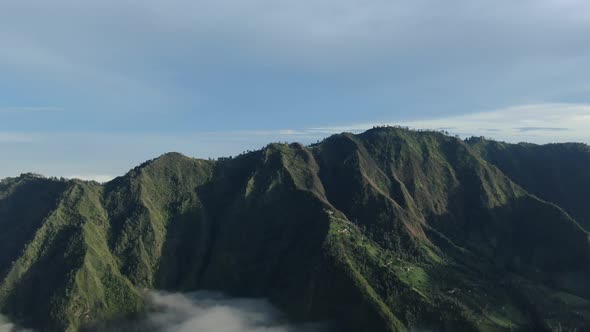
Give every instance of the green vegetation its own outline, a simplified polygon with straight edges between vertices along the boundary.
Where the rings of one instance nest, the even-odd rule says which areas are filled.
[[[584,144],[576,143],[539,145],[523,143],[517,144],[511,144],[487,140],[480,138],[472,138],[466,141],[470,146],[489,162],[496,166],[514,181],[531,193],[544,200],[554,203],[564,209],[579,223],[588,230],[590,229],[590,210],[587,203],[590,192],[590,147]]]
[[[590,329],[590,246],[588,230],[590,208],[584,203],[588,196],[590,151],[587,145],[570,144],[541,146],[526,144],[513,145],[475,138],[464,141],[441,133],[393,128],[376,128],[359,135],[340,133],[308,148],[299,144],[271,144],[261,150],[215,161],[194,159],[172,152],[145,163],[104,185],[76,180],[47,179],[32,173],[0,181],[0,312],[21,324],[46,331],[74,331],[102,322],[141,314],[144,289],[190,290],[214,289],[238,296],[267,297],[296,321],[333,321],[338,331],[394,331],[429,329],[445,331],[580,331]]]

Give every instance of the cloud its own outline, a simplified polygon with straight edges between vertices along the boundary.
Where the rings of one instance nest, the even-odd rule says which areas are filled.
[[[197,331],[210,332],[313,332],[324,331],[321,326],[309,325],[294,325],[287,322],[282,314],[267,301],[258,299],[229,298],[217,293],[202,291],[188,294],[157,292],[150,292],[148,298],[151,309],[143,318],[137,320],[120,322],[97,328],[99,332],[147,331],[154,332],[193,332]]]
[[[57,107],[35,106],[0,106],[0,113],[5,112],[14,112],[18,113],[33,112],[51,112],[62,111],[62,109]]]
[[[345,131],[352,132],[361,132],[374,126],[387,125],[399,125],[417,129],[445,130],[461,136],[486,136],[496,139],[511,142],[517,142],[526,141],[536,143],[547,143],[572,141],[590,143],[590,104],[556,103],[519,105],[488,111],[471,113],[467,114],[409,121],[379,121],[337,126],[328,126],[308,129],[309,132],[324,133],[336,133]]]
[[[90,174],[87,174],[83,175],[76,175],[64,176],[65,178],[74,179],[78,179],[86,181],[95,181],[101,183],[105,183],[115,178],[115,176],[108,175]]]
[[[536,143],[547,143],[573,141],[590,143],[590,104],[553,103],[536,104],[513,106],[489,111],[449,117],[404,122],[401,124],[416,128],[431,128],[452,125],[457,128],[454,132],[462,132],[468,135],[480,136],[485,135],[492,138],[512,142],[526,141]],[[484,134],[478,129],[486,126],[492,126],[497,130]]]
[[[34,133],[12,132],[0,132],[0,143],[24,143],[36,141],[39,137],[39,135]]]
[[[60,68],[71,74],[71,70],[91,72],[94,76],[102,72],[123,73],[130,78],[138,74],[134,69],[162,58],[194,65],[210,64],[221,52],[226,59],[235,59],[236,54],[243,60],[259,61],[314,69],[356,67],[409,59],[416,56],[433,60],[433,50],[442,67],[468,62],[484,63],[506,59],[518,59],[531,54],[577,55],[586,48],[584,34],[590,26],[589,5],[584,1],[573,1],[525,0],[516,4],[512,1],[481,1],[473,4],[455,0],[443,3],[435,0],[401,1],[378,0],[374,1],[348,0],[289,1],[255,0],[245,2],[236,0],[202,1],[171,0],[164,3],[155,0],[126,2],[110,0],[85,2],[84,7],[65,0],[57,0],[47,4],[23,0],[6,3],[0,16],[5,51],[1,57],[5,63]],[[490,59],[491,50],[499,59]],[[436,61],[430,61],[432,66],[438,66]]]
[[[27,329],[23,329],[19,327],[13,323],[5,317],[1,315],[0,316],[0,332],[33,332],[33,330]]]
[[[537,131],[566,131],[570,130],[568,128],[550,127],[517,127],[519,128],[514,128],[522,132]]]
[[[22,0],[5,2],[0,13],[0,68],[7,85],[20,87],[19,92],[63,101],[79,112],[166,111],[171,113],[180,108],[216,119],[223,117],[206,109],[218,110],[222,114],[280,106],[286,110],[290,101],[301,105],[300,110],[316,110],[325,105],[337,107],[340,99],[356,105],[376,104],[375,111],[384,112],[399,103],[406,107],[421,103],[451,111],[493,102],[512,103],[549,94],[582,94],[587,89],[590,45],[586,40],[590,30],[590,4],[586,1],[526,0],[517,2],[506,0],[469,2],[459,0],[375,1],[347,0],[288,1],[252,0],[188,1],[184,0],[156,1],[85,1],[83,5],[67,0],[44,2]],[[283,105],[268,105],[272,99],[284,100]],[[197,117],[197,122],[206,123],[205,117]]]
[[[72,5],[72,1],[58,0],[46,5],[34,1],[22,0],[5,6],[4,24],[20,27],[21,40],[13,35],[7,40],[30,54],[39,54],[40,49],[48,50],[47,55],[68,62],[82,62],[73,60],[91,60],[95,64],[108,65],[103,57],[113,51],[120,58],[131,59],[141,51],[152,51],[143,55],[148,57],[166,54],[177,57],[180,50],[213,52],[213,47],[241,51],[241,56],[263,57],[274,62],[290,62],[327,65],[359,63],[372,58],[384,59],[390,56],[405,56],[438,47],[447,51],[443,43],[459,47],[470,54],[452,53],[457,56],[466,57],[473,53],[482,54],[491,49],[497,49],[508,55],[527,53],[537,50],[544,50],[552,53],[569,52],[585,45],[574,45],[590,22],[589,15],[585,14],[590,8],[586,1],[570,1],[526,0],[516,4],[512,1],[482,1],[475,4],[455,0],[443,3],[434,0],[400,1],[325,0],[292,2],[288,1],[256,0],[245,2],[237,0],[206,1],[194,2],[185,0],[125,2],[111,0],[86,2],[84,6]],[[549,38],[565,32],[571,32],[560,40]],[[85,50],[76,47],[77,42],[93,48]],[[43,14],[29,11],[42,5]],[[117,46],[117,49],[102,49],[103,46]],[[552,48],[556,45],[562,46],[560,51]],[[46,42],[39,41],[40,37],[48,38]],[[472,29],[466,31],[465,23]],[[45,25],[50,19],[53,25]]]
[[[375,126],[386,125],[399,125],[417,129],[445,130],[460,136],[484,136],[508,142],[529,142],[542,144],[556,142],[581,142],[590,143],[590,104],[547,103],[541,104],[519,105],[468,114],[441,116],[408,121],[404,118],[336,125],[250,130],[218,130],[183,132],[168,134],[144,132],[138,133],[71,132],[58,134],[38,133],[0,133],[5,160],[0,171],[0,177],[13,176],[29,171],[50,176],[63,176],[103,182],[110,180],[113,175],[121,175],[142,162],[170,151],[177,151],[189,156],[201,158],[213,158],[238,154],[244,151],[259,149],[271,142],[297,142],[309,144],[335,133],[348,132],[359,133]],[[18,143],[27,143],[25,150]]]
[[[0,315],[0,332],[11,332],[13,328],[14,325],[10,323],[9,322],[7,319]]]

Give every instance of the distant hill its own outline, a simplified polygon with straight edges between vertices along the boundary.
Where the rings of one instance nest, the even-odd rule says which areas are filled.
[[[332,136],[310,147],[299,144],[271,144],[261,150],[213,161],[190,158],[171,152],[141,165],[106,184],[76,180],[47,179],[30,173],[0,181],[0,312],[23,325],[45,331],[75,331],[102,322],[132,316],[143,311],[145,289],[188,291],[204,289],[222,291],[230,295],[268,298],[296,321],[332,321],[337,331],[400,331],[409,330],[462,331],[590,331],[590,204],[590,147],[582,144],[510,144],[475,138],[464,141],[441,133],[389,127],[373,129],[358,135],[345,133]]]

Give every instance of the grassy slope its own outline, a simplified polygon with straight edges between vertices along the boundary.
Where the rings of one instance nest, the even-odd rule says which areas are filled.
[[[423,218],[425,231],[442,252],[428,245],[422,246],[428,256],[439,253],[445,258],[443,264],[430,264],[436,257],[427,260],[426,274],[438,283],[430,283],[431,292],[424,291],[425,296],[433,295],[444,302],[458,301],[461,314],[475,329],[510,327],[535,328],[545,320],[545,312],[531,318],[531,311],[537,311],[532,300],[526,306],[516,291],[504,292],[502,284],[512,284],[512,279],[503,277],[507,272],[525,275],[532,280],[577,293],[587,294],[587,285],[580,276],[589,274],[584,262],[588,262],[588,234],[558,208],[529,195],[462,142],[454,138],[431,132],[422,133],[395,129],[377,129],[364,133],[358,137],[383,172],[391,179],[401,181],[414,200],[406,206],[415,206]],[[489,310],[493,303],[502,304],[503,310]],[[447,284],[455,286],[444,295],[443,291]],[[497,299],[485,294],[496,294]],[[467,297],[465,291],[473,291]],[[420,318],[421,323],[428,318]]]
[[[466,142],[485,159],[496,166],[504,173],[529,192],[543,199],[556,204],[565,210],[579,223],[588,230],[590,226],[590,209],[588,209],[588,198],[590,194],[590,149],[589,145],[574,143],[538,145],[522,143],[518,144],[511,144],[478,138],[471,138]]]
[[[100,202],[101,187],[95,184],[78,182],[68,182],[68,189],[64,192],[58,205],[43,221],[31,241],[27,243],[22,254],[11,267],[0,288],[3,309],[15,316],[24,320],[32,316],[39,319],[31,323],[40,328],[62,330],[77,326],[85,320],[109,318],[137,311],[141,305],[141,298],[131,283],[120,274],[115,261],[109,252],[106,241],[106,234],[108,223]]]
[[[66,190],[66,184],[62,182],[43,179],[30,175],[25,175],[19,178],[7,179],[0,183],[0,227],[2,231],[0,235],[0,278],[4,277],[8,269],[21,253],[23,243],[29,242],[45,217],[56,207],[58,198]]]
[[[192,159],[173,153],[145,163],[106,185],[77,181],[53,181],[29,176],[0,183],[0,220],[6,238],[16,238],[0,256],[0,272],[5,271],[0,288],[0,310],[28,324],[61,330],[141,311],[143,287],[177,290],[218,289],[236,295],[269,297],[295,320],[335,320],[341,330],[395,331],[410,328],[489,331],[523,329],[588,328],[588,234],[559,208],[529,194],[483,157],[481,150],[454,138],[435,133],[382,128],[359,135],[343,134],[334,136],[311,148],[295,144],[272,144],[262,150],[215,162]]]

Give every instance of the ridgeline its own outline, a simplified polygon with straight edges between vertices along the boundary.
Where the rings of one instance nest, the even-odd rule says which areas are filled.
[[[358,134],[340,133],[310,147],[299,144],[270,144],[264,149],[214,161],[193,159],[174,152],[160,156],[107,183],[52,179],[29,174],[0,181],[0,312],[24,326],[46,331],[76,331],[142,313],[146,288],[176,291],[219,290],[233,296],[266,297],[296,321],[330,321],[337,331],[401,331],[413,329],[444,331],[590,331],[590,176],[590,148],[583,144],[509,144],[478,138],[463,140],[440,133],[385,127]]]

